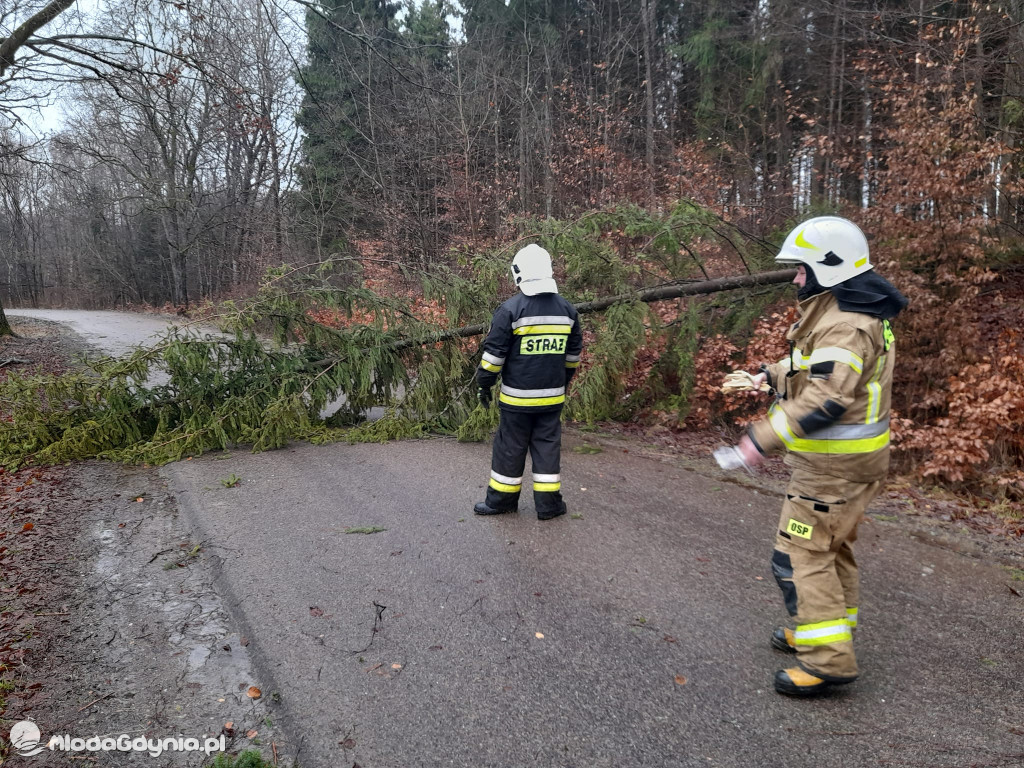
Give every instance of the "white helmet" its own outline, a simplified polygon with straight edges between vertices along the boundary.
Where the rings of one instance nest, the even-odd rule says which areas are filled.
[[[550,255],[547,250],[536,244],[530,244],[518,251],[514,257],[510,268],[513,281],[525,295],[532,296],[542,293],[557,293],[557,286],[554,279]]]
[[[811,268],[820,285],[827,288],[841,283],[854,276],[870,270],[874,267],[870,262],[868,243],[862,231],[851,221],[840,217],[827,216],[813,218],[799,225],[789,233],[775,261],[781,263],[801,263]]]

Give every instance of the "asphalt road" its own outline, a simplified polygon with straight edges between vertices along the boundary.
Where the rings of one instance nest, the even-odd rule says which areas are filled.
[[[780,501],[777,497],[617,448],[578,454],[579,435],[567,439],[562,472],[570,516],[539,523],[528,499],[518,514],[477,519],[470,507],[484,495],[490,446],[435,439],[376,445],[302,446],[254,456],[242,450],[171,464],[162,470],[180,506],[201,534],[206,556],[215,560],[216,586],[248,648],[265,694],[277,698],[301,766],[384,768],[431,766],[601,768],[605,766],[1024,766],[1024,599],[1013,592],[1007,570],[911,539],[895,524],[868,522],[858,544],[864,598],[857,640],[862,679],[822,700],[792,700],[771,691],[772,674],[789,659],[768,647],[770,629],[786,617],[768,564]],[[373,534],[345,533],[351,527],[384,528]],[[233,474],[242,481],[232,489],[219,482]]]
[[[153,342],[170,326],[188,325],[187,321],[167,315],[120,312],[112,311],[34,309],[8,309],[5,313],[13,319],[20,316],[60,322],[88,341],[96,349],[106,354],[115,355],[126,354],[135,346]]]
[[[280,691],[293,735],[302,735],[302,765],[419,766],[619,766],[1024,765],[1024,661],[1020,652],[1024,601],[1007,588],[1007,572],[906,538],[895,525],[865,524],[859,545],[865,597],[857,640],[863,679],[828,699],[811,702],[782,698],[771,690],[772,673],[788,659],[768,647],[770,628],[785,617],[768,564],[779,499],[621,451],[587,455],[567,450],[563,469],[571,517],[539,523],[529,503],[516,515],[474,518],[470,506],[483,495],[489,447],[438,440],[377,445],[298,446],[280,452],[207,457],[166,467],[171,489],[222,559],[219,577],[224,596],[251,639],[265,690]],[[346,527],[385,527],[385,532],[345,534]],[[228,489],[218,481],[234,473],[243,481]],[[375,634],[376,605],[385,606]]]

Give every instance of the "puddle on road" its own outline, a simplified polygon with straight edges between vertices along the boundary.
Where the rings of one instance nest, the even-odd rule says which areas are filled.
[[[100,546],[100,554],[95,563],[95,573],[105,581],[112,583],[120,582],[120,575],[118,571],[118,561],[114,547],[117,535],[113,530],[105,529],[100,531],[97,536]]]
[[[92,587],[99,601],[90,614],[101,612],[102,637],[112,636],[112,641],[97,649],[111,666],[133,668],[133,674],[123,679],[124,695],[141,702],[153,690],[167,690],[179,711],[195,711],[203,722],[244,721],[238,705],[246,706],[246,716],[262,722],[265,703],[256,708],[243,692],[251,685],[261,686],[240,635],[231,629],[230,618],[212,584],[211,570],[202,553],[184,568],[175,566],[180,556],[194,545],[175,533],[167,515],[160,513],[119,529],[109,528],[110,522],[96,522],[91,531],[94,547]]]

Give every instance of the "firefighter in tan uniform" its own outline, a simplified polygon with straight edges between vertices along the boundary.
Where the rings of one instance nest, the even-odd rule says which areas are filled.
[[[890,397],[895,357],[895,339],[889,322],[908,304],[905,298],[872,268],[865,236],[852,222],[836,217],[818,217],[803,223],[790,233],[775,261],[798,264],[799,319],[787,333],[791,354],[777,363],[766,365],[752,379],[755,387],[767,382],[777,395],[765,419],[753,423],[737,448],[748,465],[757,465],[764,455],[783,452],[792,471],[779,523],[771,567],[796,628],[777,628],[772,635],[773,648],[796,654],[796,666],[777,671],[774,684],[779,693],[806,696],[855,680],[858,674],[852,636],[858,620],[859,590],[857,566],[851,546],[864,511],[878,493],[888,470]]]

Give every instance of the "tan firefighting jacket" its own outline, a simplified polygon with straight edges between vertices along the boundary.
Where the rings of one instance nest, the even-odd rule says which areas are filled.
[[[787,333],[791,354],[775,364],[762,366],[777,394],[766,418],[751,425],[748,434],[762,453],[769,454],[787,451],[787,465],[862,483],[883,479],[889,467],[889,427],[891,388],[895,357],[895,340],[888,322],[866,314],[841,311],[833,294],[827,290],[800,303],[800,317]]]

